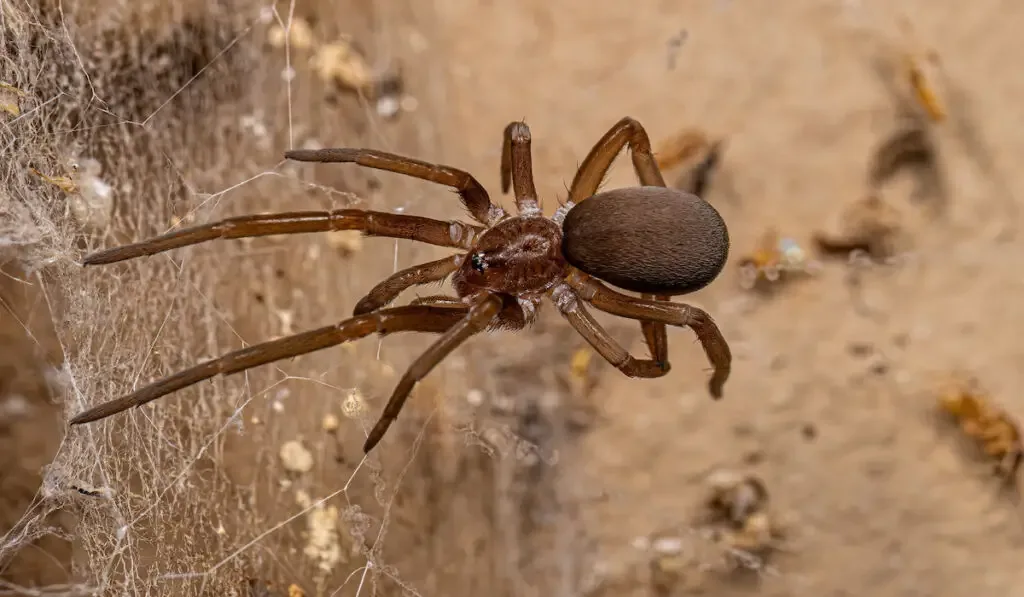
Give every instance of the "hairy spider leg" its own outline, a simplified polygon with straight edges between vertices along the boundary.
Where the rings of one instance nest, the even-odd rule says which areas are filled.
[[[217,239],[230,239],[345,230],[358,230],[369,236],[389,237],[412,240],[434,245],[467,249],[483,229],[456,221],[448,222],[417,216],[352,209],[329,211],[308,211],[239,216],[171,232],[135,243],[111,248],[90,254],[83,259],[83,265],[107,264],[160,253]]]
[[[548,291],[548,295],[568,322],[594,349],[597,353],[627,376],[641,378],[654,378],[666,375],[671,367],[654,360],[635,358],[610,335],[590,313],[573,289],[563,282]]]
[[[701,309],[685,304],[651,300],[630,296],[616,291],[576,268],[572,268],[565,281],[581,298],[599,310],[622,317],[640,320],[649,320],[675,326],[691,328],[701,343],[707,357],[713,368],[713,372],[708,384],[709,391],[714,399],[722,398],[724,385],[730,374],[732,357],[731,350],[711,316]]]
[[[338,148],[326,148],[313,150],[292,150],[285,152],[285,158],[298,161],[325,163],[355,163],[365,167],[397,173],[454,188],[458,191],[462,202],[474,219],[487,226],[492,225],[507,215],[502,208],[492,203],[484,187],[469,173],[452,167],[424,162],[413,158],[370,149]]]
[[[511,184],[513,188],[518,212],[523,215],[538,215],[542,213],[537,194],[532,167],[531,134],[529,127],[521,121],[511,123],[504,129],[500,170],[502,192],[507,193]]]
[[[460,345],[472,336],[485,330],[496,318],[502,310],[503,302],[502,298],[493,294],[488,294],[478,301],[462,316],[458,322],[448,328],[434,344],[414,361],[396,386],[378,421],[370,431],[364,444],[364,453],[371,451],[379,442],[397,417],[415,385],[422,379],[439,363]],[[416,307],[423,309],[436,309],[448,313],[462,313],[453,309],[444,307]]]
[[[237,350],[197,365],[155,382],[122,397],[100,404],[73,417],[68,424],[75,425],[96,421],[147,403],[215,376],[237,373],[259,366],[313,352],[374,334],[386,335],[402,332],[444,333],[463,320],[468,307],[461,311],[455,309],[429,306],[401,306],[351,318],[335,324]]]

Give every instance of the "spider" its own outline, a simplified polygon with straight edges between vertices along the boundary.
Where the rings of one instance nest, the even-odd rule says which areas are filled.
[[[594,146],[576,173],[566,200],[550,219],[542,214],[533,177],[530,128],[523,122],[511,122],[504,130],[500,169],[502,193],[512,188],[519,215],[513,216],[491,201],[483,186],[466,171],[371,149],[335,148],[286,151],[285,157],[299,162],[351,163],[410,176],[454,188],[468,212],[480,225],[386,212],[350,209],[241,216],[170,232],[141,242],[99,251],[84,257],[83,266],[118,262],[213,240],[357,229],[365,235],[413,240],[464,252],[398,271],[375,286],[354,308],[353,317],[336,324],[243,348],[207,361],[81,413],[69,420],[71,425],[95,421],[144,404],[204,380],[312,352],[374,334],[417,332],[439,334],[439,338],[405,372],[364,443],[364,454],[376,446],[400,412],[415,384],[469,337],[488,330],[521,330],[533,322],[542,299],[549,298],[567,321],[605,359],[630,378],[657,378],[669,373],[666,324],[693,329],[714,369],[707,386],[713,398],[719,399],[731,368],[731,350],[711,317],[702,310],[670,299],[705,287],[719,275],[728,257],[729,236],[723,219],[711,205],[692,193],[667,188],[651,151],[648,135],[638,120],[622,118]],[[591,315],[587,303],[600,311],[639,321],[652,359],[637,359],[609,335]],[[628,144],[641,186],[596,192],[614,159]],[[387,308],[405,289],[450,278],[455,296],[426,296],[402,306]],[[642,295],[637,297],[614,290],[605,283]]]

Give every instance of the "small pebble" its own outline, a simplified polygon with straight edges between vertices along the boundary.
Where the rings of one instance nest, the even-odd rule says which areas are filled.
[[[846,347],[851,355],[859,357],[865,357],[869,356],[874,352],[874,348],[870,343],[862,342],[852,342]]]
[[[399,112],[401,108],[401,104],[399,99],[392,96],[381,97],[377,102],[376,109],[379,116],[386,119],[395,117]]]
[[[634,538],[631,542],[631,546],[635,549],[642,551],[645,551],[651,548],[651,541],[649,537],[644,536],[640,536]]]
[[[484,394],[481,390],[477,389],[472,389],[466,394],[466,399],[469,404],[473,406],[480,406],[484,401]]]
[[[676,555],[682,553],[684,545],[682,538],[676,537],[664,537],[656,539],[652,543],[652,547],[655,552],[664,555]]]

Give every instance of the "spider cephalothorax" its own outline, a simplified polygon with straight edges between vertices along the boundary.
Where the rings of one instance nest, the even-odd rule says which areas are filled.
[[[498,223],[483,233],[462,264],[452,277],[452,285],[458,295],[467,296],[478,289],[504,294],[541,293],[549,288],[557,279],[564,277],[568,264],[562,255],[561,246],[562,237],[561,228],[553,220],[537,215],[531,216],[510,217]]]
[[[721,271],[728,256],[729,240],[726,226],[715,209],[695,194],[667,188],[651,152],[649,138],[639,122],[625,117],[603,136],[578,169],[565,204],[550,218],[542,216],[533,179],[529,127],[516,121],[505,128],[501,164],[502,191],[513,189],[518,215],[512,216],[493,203],[479,181],[464,171],[370,149],[293,150],[285,157],[304,162],[349,162],[419,178],[457,189],[464,206],[479,225],[400,214],[353,209],[242,216],[177,231],[141,242],[94,253],[84,258],[84,265],[112,263],[211,240],[339,230],[358,230],[367,235],[407,239],[459,249],[461,253],[399,271],[381,282],[356,304],[353,317],[340,323],[245,348],[195,366],[115,400],[98,405],[70,419],[71,425],[94,421],[153,400],[219,374],[231,374],[374,334],[414,331],[441,334],[437,341],[408,368],[396,387],[381,416],[363,444],[367,453],[377,444],[400,411],[415,384],[466,339],[487,329],[521,329],[532,322],[544,297],[551,299],[565,319],[609,362],[631,377],[660,377],[669,371],[666,325],[692,327],[715,369],[708,384],[712,397],[719,398],[731,367],[731,351],[711,317],[696,307],[670,302],[670,297],[692,292],[709,284]],[[652,359],[636,359],[601,327],[589,312],[587,304],[608,313],[640,321]],[[598,186],[616,156],[628,144],[641,186],[597,193]],[[450,278],[455,296],[428,296],[413,300],[409,305],[387,308],[405,289]],[[641,294],[639,298],[612,289],[601,280]]]

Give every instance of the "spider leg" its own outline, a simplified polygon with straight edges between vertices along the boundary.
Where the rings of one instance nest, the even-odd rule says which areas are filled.
[[[665,324],[643,320],[641,323],[641,329],[646,343],[654,360],[659,363],[662,363],[667,369],[669,360],[668,349],[667,330]],[[648,300],[658,300],[667,302],[671,302],[671,297],[667,296],[641,294],[641,298]]]
[[[595,144],[578,169],[569,191],[567,202],[576,204],[595,194],[612,163],[621,151],[628,145],[631,151],[633,166],[641,183],[646,186],[667,186],[653,155],[649,137],[642,125],[633,118],[625,117],[620,120]]]
[[[514,188],[514,192],[517,208],[520,214],[527,215],[539,214],[541,211],[535,186],[532,168],[531,135],[529,127],[523,122],[512,122],[504,129],[501,162],[501,177],[502,193],[508,193],[510,182]]]
[[[469,173],[452,167],[424,162],[413,158],[370,149],[338,148],[326,148],[315,150],[292,150],[285,152],[285,158],[293,160],[307,162],[332,163],[355,163],[362,166],[397,173],[454,188],[458,191],[462,202],[475,220],[488,226],[495,223],[506,215],[503,209],[492,203],[484,187]]]
[[[466,305],[457,297],[442,295],[429,295],[431,296],[418,297],[409,302],[410,305],[428,305],[437,307],[456,308],[461,308],[465,309]]]
[[[670,369],[669,363],[635,358],[613,338],[596,320],[571,288],[561,283],[548,293],[570,325],[607,361],[629,377],[644,378],[652,378],[664,376]]]
[[[453,309],[424,306],[403,306],[351,318],[336,324],[247,347],[205,362],[160,380],[120,398],[99,405],[77,415],[70,420],[70,425],[92,422],[147,403],[197,383],[217,376],[237,373],[262,365],[317,351],[376,333],[384,335],[402,332],[444,333],[462,320],[464,314]]]
[[[609,168],[621,151],[628,145],[630,149],[633,167],[642,185],[666,187],[666,183],[652,152],[650,139],[644,127],[636,120],[630,117],[624,117],[613,126],[594,146],[578,169],[570,189],[567,201],[567,205],[574,205],[588,198],[596,193]],[[668,363],[667,327],[661,323],[641,321],[641,329],[652,356],[656,361]],[[671,301],[670,296],[642,295],[644,299]]]
[[[490,330],[518,331],[524,329],[528,323],[528,316],[521,306],[515,301],[506,301],[497,317],[490,325]],[[463,299],[455,296],[439,295],[429,295],[431,296],[418,297],[410,301],[409,305],[428,305],[434,307],[466,310],[469,308]]]
[[[501,297],[494,295],[486,295],[483,299],[475,304],[464,314],[449,308],[439,308],[442,312],[459,315],[460,321],[450,326],[430,348],[415,360],[399,381],[377,422],[369,433],[364,444],[364,453],[368,453],[377,445],[400,412],[416,383],[427,375],[444,358],[470,337],[486,329],[502,310],[503,304]],[[417,307],[424,309],[433,307]]]
[[[581,298],[600,310],[615,315],[632,319],[653,321],[670,325],[690,327],[696,334],[714,370],[708,388],[715,400],[721,397],[724,384],[730,374],[732,357],[730,348],[711,316],[702,310],[685,304],[649,300],[630,296],[613,290],[597,280],[574,268],[564,281],[575,290]]]
[[[107,264],[159,253],[216,239],[231,239],[344,230],[358,230],[369,236],[389,237],[412,240],[440,246],[468,249],[482,228],[455,221],[448,222],[417,216],[352,209],[329,211],[310,211],[240,216],[171,232],[142,241],[93,253],[83,258],[83,265]]]
[[[401,292],[413,286],[442,281],[459,268],[464,255],[453,255],[448,257],[427,263],[419,264],[397,272],[378,284],[364,297],[356,305],[353,314],[359,315],[371,312],[384,307],[396,299]]]

